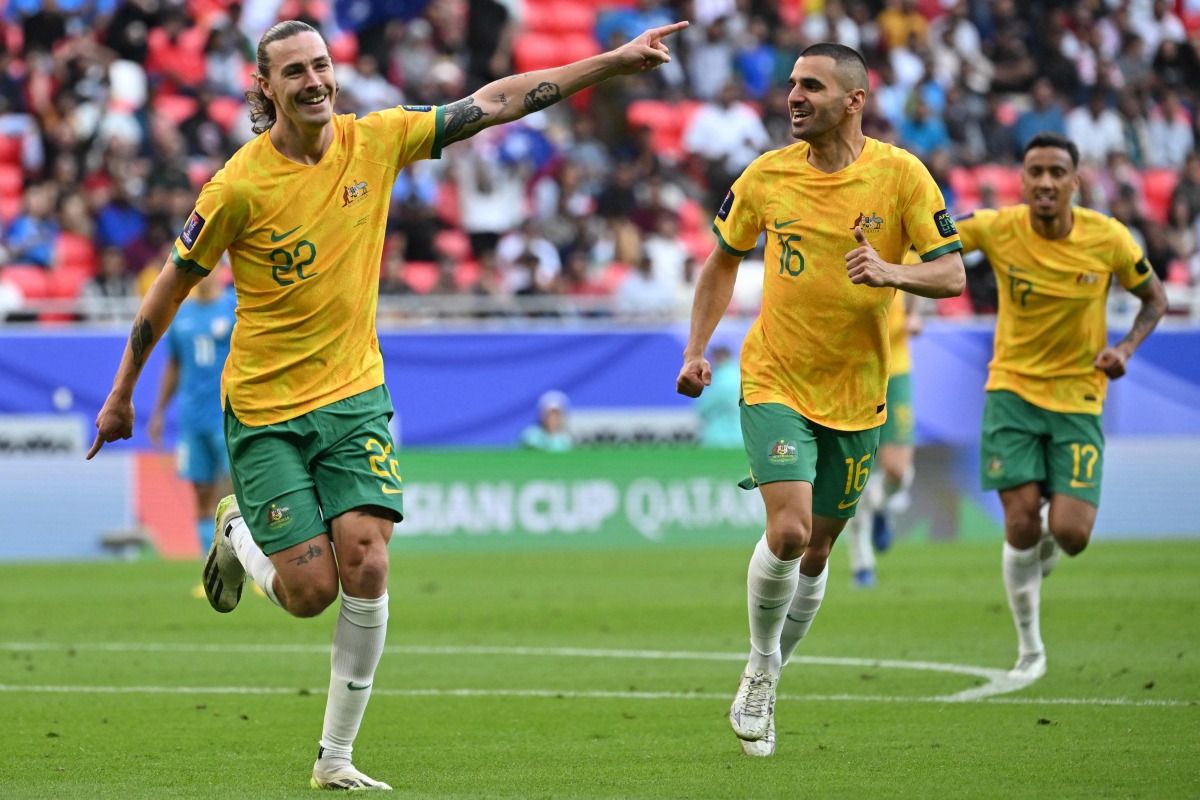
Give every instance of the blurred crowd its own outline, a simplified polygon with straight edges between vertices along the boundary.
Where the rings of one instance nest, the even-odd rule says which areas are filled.
[[[339,112],[361,114],[400,104],[445,104],[507,74],[566,63],[627,41],[647,28],[684,18],[693,24],[670,43],[675,60],[657,72],[611,81],[518,123],[490,129],[404,171],[394,187],[380,286],[384,309],[406,310],[405,296],[446,295],[493,313],[621,315],[670,318],[687,312],[696,269],[711,247],[711,218],[733,179],[761,152],[790,144],[786,79],[799,52],[811,42],[836,40],[865,54],[873,81],[863,125],[868,135],[904,146],[925,161],[955,212],[1020,201],[1018,159],[1023,143],[1040,131],[1062,132],[1078,143],[1082,154],[1080,204],[1107,212],[1130,226],[1165,281],[1182,286],[1200,284],[1200,0],[625,0],[8,0],[0,19],[0,313],[9,319],[105,317],[107,301],[139,296],[162,266],[203,182],[252,134],[242,94],[251,81],[258,37],[278,19],[301,18],[323,31],[337,64]],[[970,295],[942,306],[943,313],[987,313],[995,307],[988,269],[974,269]],[[52,314],[27,310],[51,298],[75,302],[76,312]],[[754,292],[735,297],[753,312]]]

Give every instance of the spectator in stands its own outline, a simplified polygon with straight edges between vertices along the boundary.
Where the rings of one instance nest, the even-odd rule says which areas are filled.
[[[915,0],[885,0],[884,8],[876,18],[882,41],[887,48],[892,49],[910,44],[910,37],[916,36],[916,46],[923,49],[926,45],[928,34],[928,23],[924,16],[917,10]]]
[[[518,227],[502,236],[496,245],[496,257],[501,269],[509,276],[508,286],[510,292],[520,294],[534,283],[544,291],[550,289],[561,270],[561,259],[557,248],[542,235],[537,219],[525,218]],[[529,262],[522,263],[521,258],[531,256],[537,273],[531,275],[525,267]]]
[[[506,134],[501,127],[492,127],[482,131],[464,147],[446,151],[446,159],[451,178],[457,186],[463,226],[470,239],[474,256],[478,259],[485,250],[494,250],[502,234],[517,227],[525,217],[525,185],[530,171],[528,166],[518,161],[504,161],[498,157],[500,142]]]
[[[4,230],[4,235],[0,240],[0,265],[7,259],[7,263],[32,265],[48,269],[54,265],[54,248],[61,229],[57,218],[54,213],[54,186],[50,183],[34,183],[25,188],[22,204],[23,209]]]
[[[1174,90],[1167,90],[1163,95],[1160,103],[1151,115],[1147,130],[1148,138],[1147,165],[1151,167],[1161,167],[1177,169],[1182,167],[1188,155],[1193,151],[1195,144],[1195,137],[1188,111],[1182,106],[1178,92]]]
[[[692,96],[702,100],[716,100],[726,86],[734,80],[733,63],[735,50],[728,31],[727,17],[719,17],[702,30],[685,31],[683,39],[690,43],[690,56],[687,60],[686,69],[689,89]]]
[[[510,73],[512,69],[512,48],[521,23],[520,3],[510,0],[468,0],[465,39],[467,56],[467,80],[470,85],[482,86]]]
[[[1200,59],[1191,43],[1167,40],[1161,44],[1155,54],[1151,65],[1153,77],[1153,87],[1158,91],[1169,89],[1188,91],[1194,91],[1200,83]]]
[[[384,253],[379,286],[379,295],[383,297],[412,295],[415,291],[407,279],[407,261],[406,252],[407,240],[404,234],[400,232],[394,232],[388,234],[385,240]]]
[[[127,271],[125,257],[120,247],[109,245],[100,249],[98,273],[81,288],[81,306],[87,318],[93,321],[114,322],[127,317],[135,308],[128,299],[137,297],[135,280]]]
[[[1037,66],[1024,40],[1018,34],[1014,26],[1005,26],[999,33],[988,55],[994,67],[991,87],[993,91],[1004,92],[1025,92],[1037,76]]]
[[[1140,169],[1146,166],[1149,143],[1149,135],[1148,124],[1141,92],[1125,91],[1118,96],[1117,105],[1122,124],[1125,152],[1134,166]]]
[[[1154,0],[1149,14],[1137,14],[1132,21],[1137,32],[1145,42],[1146,50],[1151,53],[1157,53],[1161,44],[1165,42],[1181,43],[1187,40],[1187,31],[1181,19],[1173,13],[1165,0]],[[1140,5],[1144,7],[1144,3],[1132,5]]]
[[[675,296],[671,288],[664,285],[654,274],[653,263],[648,255],[642,255],[637,261],[634,269],[626,276],[617,289],[615,299],[616,312],[624,317],[639,318],[664,318],[673,312],[675,305]]]
[[[549,452],[567,452],[573,448],[573,440],[567,428],[567,416],[570,404],[567,395],[557,390],[550,390],[540,396],[537,403],[538,421],[523,430],[520,437],[520,443],[523,448]]]
[[[1022,151],[1027,142],[1040,133],[1055,133],[1059,135],[1066,135],[1065,117],[1060,107],[1057,94],[1052,84],[1046,78],[1038,78],[1034,83],[1032,89],[1033,107],[1019,115],[1015,128],[1016,143],[1018,151]]]
[[[856,50],[860,50],[861,42],[859,26],[846,13],[842,0],[826,0],[823,12],[814,10],[805,15],[802,25],[802,31],[806,40],[810,42],[829,41],[839,43]],[[786,70],[789,74],[795,57],[787,62]]]
[[[1072,106],[1077,102],[1081,83],[1080,70],[1075,60],[1070,57],[1064,45],[1065,30],[1055,17],[1051,17],[1042,35],[1042,44],[1037,49],[1036,63],[1039,76],[1047,79]],[[1076,42],[1072,50],[1078,52],[1084,49]]]
[[[704,104],[694,116],[684,134],[683,145],[686,152],[698,157],[707,185],[707,207],[712,209],[718,208],[733,181],[768,145],[770,141],[759,113],[739,100],[739,88],[732,82],[723,87],[715,100]]]
[[[1120,52],[1116,60],[1116,65],[1124,82],[1124,88],[1138,91],[1142,91],[1149,87],[1153,76],[1152,68],[1147,62],[1143,40],[1136,33],[1126,33],[1123,38]]]
[[[1108,107],[1109,92],[1104,86],[1096,85],[1089,90],[1087,104],[1076,107],[1067,114],[1065,122],[1068,138],[1077,143],[1081,161],[1096,164],[1104,164],[1111,152],[1124,152],[1126,146],[1124,132],[1120,117]]]
[[[931,112],[929,105],[923,97],[918,97],[913,104],[912,112],[901,124],[899,131],[900,145],[924,161],[935,151],[948,148],[951,143],[945,126],[940,117]]]
[[[741,38],[734,56],[734,66],[736,75],[740,78],[742,86],[749,97],[757,101],[762,99],[774,86],[774,70],[776,55],[770,34],[763,19],[756,16],[750,18],[747,31]]]
[[[1173,206],[1182,201],[1187,209],[1189,223],[1195,223],[1200,217],[1200,154],[1192,152],[1187,157],[1181,173],[1180,181],[1173,190],[1171,200]]]
[[[1190,217],[1187,201],[1181,198],[1171,203],[1165,235],[1170,262],[1177,262],[1180,266],[1175,268],[1192,284],[1200,284],[1200,244],[1197,232]],[[1168,278],[1174,269],[1168,265]]]
[[[403,104],[405,101],[403,93],[395,86],[391,84],[381,72],[379,63],[374,55],[362,51],[358,56],[353,66],[342,66],[338,71],[340,89],[350,97],[346,100],[349,110],[361,117],[373,112]]]

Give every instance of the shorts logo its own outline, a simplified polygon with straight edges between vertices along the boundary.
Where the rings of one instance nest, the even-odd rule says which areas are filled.
[[[732,190],[730,190],[723,201],[717,213],[718,218],[723,221],[727,220],[728,216],[731,211],[735,198],[735,196]]]
[[[860,213],[859,215],[850,227],[851,230],[861,226],[864,232],[875,231],[881,230],[884,223],[884,219],[873,213]]]
[[[286,506],[280,507],[273,505],[267,512],[268,520],[268,526],[273,530],[277,530],[291,524],[294,521],[290,515],[290,508]]]
[[[344,187],[343,196],[343,207],[349,206],[354,204],[368,195],[368,187],[366,182],[362,181],[358,181],[351,184],[350,186]]]
[[[180,234],[180,238],[189,250],[194,247],[196,241],[206,221],[195,209]]]
[[[797,459],[797,449],[795,443],[782,439],[780,439],[772,445],[767,459],[774,464],[788,464],[795,463]]]
[[[933,214],[933,219],[939,233],[944,238],[948,238],[958,233],[953,219],[945,208]]]
[[[989,477],[996,478],[1002,476],[1004,473],[1004,466],[1001,459],[993,456],[988,462],[987,473]]]

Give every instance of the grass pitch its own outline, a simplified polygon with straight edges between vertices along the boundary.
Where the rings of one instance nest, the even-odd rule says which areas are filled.
[[[1043,631],[1050,659],[1050,674],[1026,690],[988,695],[992,677],[1013,664],[1015,639],[1000,580],[1000,543],[909,544],[881,557],[878,589],[853,591],[843,553],[835,553],[825,606],[780,685],[778,754],[769,760],[744,757],[725,717],[747,649],[744,578],[752,543],[741,549],[416,556],[394,551],[389,642],[356,751],[356,763],[406,796],[423,798],[1080,797],[1200,798],[1200,541],[1166,543],[1097,543],[1079,559],[1063,562],[1043,587]],[[248,591],[236,612],[222,617],[191,596],[200,565],[147,562],[0,566],[0,721],[5,751],[0,763],[0,798],[304,798],[323,712],[333,614],[296,621]]]

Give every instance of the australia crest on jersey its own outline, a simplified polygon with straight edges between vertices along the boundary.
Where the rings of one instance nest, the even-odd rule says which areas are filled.
[[[865,212],[860,212],[860,214],[851,226],[851,230],[857,227],[861,227],[864,232],[876,231],[881,230],[884,223],[884,219],[876,214]]]
[[[772,444],[768,457],[769,461],[776,464],[785,464],[794,463],[797,458],[797,449],[795,443],[781,439]]]
[[[343,203],[342,207],[353,205],[364,198],[368,195],[368,184],[364,181],[357,181],[348,186],[344,187],[343,196]]]

